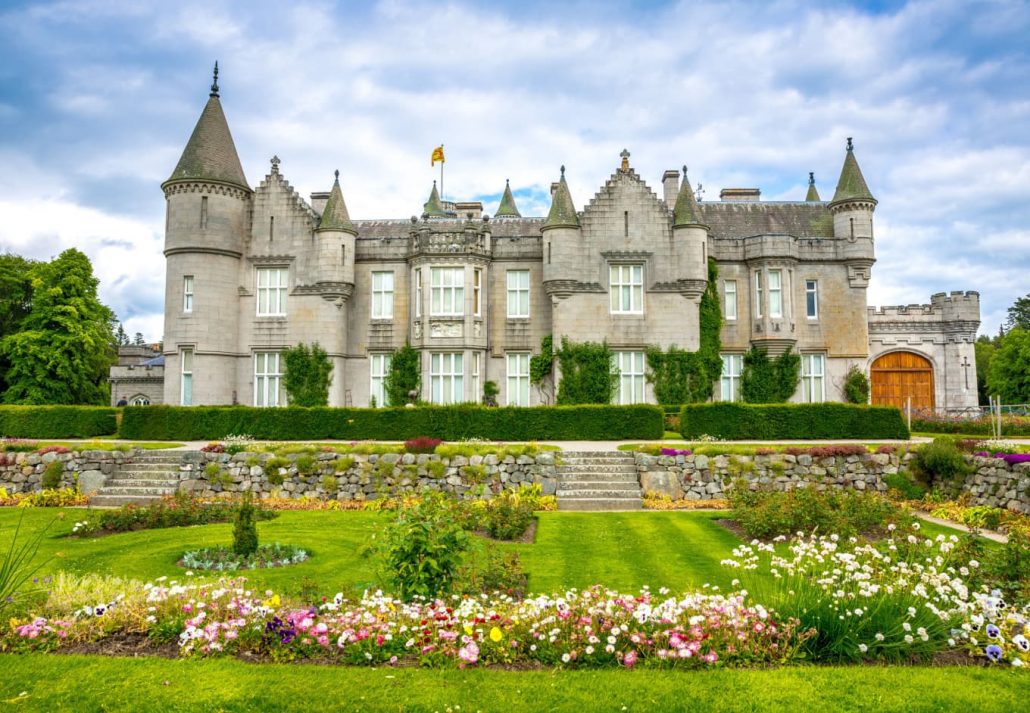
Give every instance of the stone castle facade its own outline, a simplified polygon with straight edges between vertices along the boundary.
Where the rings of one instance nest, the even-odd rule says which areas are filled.
[[[435,186],[420,215],[409,219],[351,220],[338,176],[330,191],[303,198],[282,175],[278,158],[256,188],[246,181],[215,86],[174,172],[162,186],[167,200],[164,403],[284,405],[282,349],[300,343],[319,342],[333,362],[330,406],[384,405],[383,381],[392,352],[408,342],[421,353],[422,399],[439,403],[480,401],[488,379],[500,387],[500,405],[536,405],[549,399],[529,383],[529,359],[546,335],[578,341],[606,341],[614,349],[621,380],[616,402],[654,402],[643,351],[650,345],[698,349],[699,302],[708,280],[707,259],[716,259],[722,314],[723,377],[715,387],[715,399],[738,399],[743,352],[757,344],[775,355],[789,348],[802,354],[802,376],[794,401],[841,400],[844,375],[852,364],[874,378],[874,401],[899,403],[913,387],[909,362],[930,365],[928,392],[922,365],[917,390],[929,407],[959,409],[976,405],[975,368],[965,383],[980,315],[976,292],[935,295],[930,306],[867,308],[866,292],[875,259],[873,217],[877,202],[867,187],[850,141],[832,201],[821,201],[811,175],[805,202],[761,202],[759,189],[723,189],[719,201],[698,202],[684,171],[665,171],[658,194],[630,167],[629,153],[581,211],[576,209],[562,170],[546,218],[522,217],[509,187],[491,218],[479,202],[442,202]]]

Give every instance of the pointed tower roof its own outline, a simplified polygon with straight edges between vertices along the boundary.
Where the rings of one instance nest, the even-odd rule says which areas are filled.
[[[224,114],[220,103],[216,62],[214,78],[209,99],[175,168],[167,182],[190,180],[208,180],[232,184],[251,191],[245,176]]]
[[[814,176],[814,172],[809,172],[809,180],[808,191],[805,200],[807,202],[822,202],[815,184]]]
[[[437,187],[435,179],[432,190],[428,200],[424,205],[424,213],[430,216],[446,216],[451,215],[444,208]]]
[[[848,200],[863,200],[876,202],[868,188],[854,154],[852,138],[850,136],[847,140],[847,152],[835,193],[831,203],[836,203]]]
[[[564,164],[561,168],[561,177],[553,197],[550,211],[542,228],[565,227],[579,227],[580,225],[573,201],[565,179],[565,169]]]
[[[506,186],[499,205],[495,213],[495,217],[522,217],[517,208],[510,186],[508,179],[506,179]]]
[[[336,169],[334,184],[322,213],[320,222],[317,231],[326,231],[331,230],[347,232],[357,235],[357,231],[350,219],[339,182],[339,171]]]
[[[673,226],[704,225],[700,218],[700,212],[695,195],[687,175],[687,167],[683,165],[683,181],[675,204]]]

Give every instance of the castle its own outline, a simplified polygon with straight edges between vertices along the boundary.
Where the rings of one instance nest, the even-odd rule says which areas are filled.
[[[500,387],[500,405],[535,405],[547,398],[530,385],[529,361],[547,334],[577,342],[606,340],[616,353],[619,403],[654,402],[643,352],[649,346],[699,348],[699,303],[707,284],[709,257],[718,265],[723,370],[714,398],[738,399],[743,353],[754,344],[775,355],[792,348],[802,356],[801,379],[793,401],[842,400],[843,377],[853,364],[871,377],[874,403],[957,411],[977,404],[973,341],[980,320],[977,292],[934,295],[929,305],[867,309],[866,292],[875,259],[873,217],[877,202],[866,185],[850,139],[833,199],[822,201],[811,173],[806,201],[761,201],[759,189],[723,189],[719,201],[698,201],[684,171],[666,170],[657,195],[630,166],[628,152],[597,194],[578,212],[562,168],[546,218],[522,217],[508,185],[491,219],[480,202],[443,202],[435,185],[420,214],[409,219],[351,220],[338,176],[330,190],[303,198],[282,175],[277,157],[259,186],[252,187],[244,174],[220,101],[216,77],[209,99],[175,169],[162,186],[167,202],[165,252],[167,264],[163,377],[154,366],[148,378],[163,385],[163,397],[147,396],[152,403],[284,405],[282,349],[316,341],[328,352],[334,368],[328,403],[337,406],[384,405],[384,380],[394,351],[408,342],[421,353],[422,399],[436,403],[480,401],[488,379]],[[115,383],[111,397],[133,399],[131,382]]]

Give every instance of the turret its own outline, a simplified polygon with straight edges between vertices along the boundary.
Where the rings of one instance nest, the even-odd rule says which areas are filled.
[[[854,287],[866,287],[870,276],[870,269],[875,259],[873,245],[873,215],[877,202],[868,188],[854,153],[852,138],[848,137],[845,159],[834,196],[828,207],[833,216],[834,236],[845,241],[841,254],[848,262],[850,284]]]
[[[217,62],[209,99],[171,176],[162,185],[167,204],[165,248],[166,266],[165,335],[166,373],[165,402],[171,404],[231,403],[235,396],[240,267],[252,193],[243,171],[220,101]]]
[[[447,217],[454,217],[454,213],[450,211],[445,210],[435,180],[428,200],[424,205],[424,215],[440,218]]]
[[[495,214],[495,218],[519,218],[521,215],[517,207],[511,190],[509,181],[506,178],[506,186],[499,205]]]
[[[582,245],[582,231],[577,213],[565,177],[565,169],[564,164],[561,168],[561,176],[552,196],[552,203],[547,217],[541,229],[543,240],[543,277],[545,290],[552,294],[561,292],[560,282],[574,280],[582,273],[583,265],[581,261]]]
[[[809,172],[809,181],[807,194],[805,200],[807,202],[822,202],[815,184],[814,172]]]
[[[673,215],[672,235],[676,246],[677,264],[677,280],[681,286],[681,291],[686,297],[700,298],[707,284],[708,272],[707,266],[709,227],[702,221],[699,208],[687,174],[687,167],[683,166],[683,182],[676,200]]]
[[[321,285],[324,296],[349,298],[354,286],[354,263],[357,231],[350,219],[339,182],[339,170],[335,174],[335,180],[322,213],[318,228],[314,231],[318,248],[317,267],[317,282]]]

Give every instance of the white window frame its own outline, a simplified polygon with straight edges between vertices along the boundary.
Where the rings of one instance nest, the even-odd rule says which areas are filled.
[[[392,360],[392,354],[388,353],[371,353],[369,356],[370,374],[370,392],[369,406],[371,407],[372,398],[375,398],[377,407],[387,406],[387,398],[385,388],[385,379],[389,371]]]
[[[285,316],[287,312],[287,298],[289,278],[289,269],[285,267],[258,267],[256,271],[256,307],[258,316]]]
[[[769,298],[769,317],[772,319],[782,319],[784,314],[783,295],[783,274],[781,270],[769,270],[767,275]]]
[[[531,355],[527,352],[508,352],[506,356],[506,405],[511,406],[518,406],[522,407],[530,405],[530,362]]]
[[[613,355],[613,368],[619,371],[619,386],[616,398],[616,403],[623,405],[646,403],[646,358],[644,352],[632,351],[616,351]]]
[[[610,314],[629,314],[638,315],[643,314],[643,273],[644,265],[640,263],[624,263],[620,264],[610,264],[609,269]]]
[[[184,406],[189,406],[193,405],[193,395],[192,384],[194,352],[193,348],[185,348],[180,350],[180,404]]]
[[[393,319],[394,313],[394,271],[372,271],[371,276],[371,319]]]
[[[507,298],[507,319],[528,319],[530,315],[530,271],[525,269],[508,270],[506,274]]]
[[[283,388],[283,361],[281,352],[267,351],[256,351],[254,355],[254,407],[276,407],[285,405],[285,394]]]
[[[423,285],[422,280],[422,269],[420,268],[415,270],[415,318],[421,318],[422,314]]]
[[[431,302],[430,315],[436,317],[464,317],[464,267],[434,267],[430,269],[431,285]]]
[[[805,280],[805,292],[806,298],[805,302],[806,308],[806,318],[812,320],[817,320],[819,316],[819,305],[818,284],[818,280]]]
[[[481,356],[480,352],[477,351],[472,353],[472,362],[471,373],[473,397],[473,401],[478,402],[481,400],[480,382],[480,368]]]
[[[802,362],[802,401],[809,403],[817,403],[826,401],[826,355],[822,353],[805,353],[801,354]]]
[[[722,369],[720,377],[720,400],[730,402],[740,400],[740,382],[743,365],[743,354],[721,354],[722,364]]]
[[[755,314],[756,318],[762,318],[763,314],[763,283],[761,270],[755,273]]]
[[[441,404],[461,403],[464,399],[464,352],[430,352],[430,403]]]
[[[473,315],[480,318],[482,314],[482,268],[475,268],[473,271]]]
[[[194,275],[185,275],[183,279],[183,313],[192,313],[193,309],[194,289]]]
[[[149,397],[142,395],[136,395],[129,401],[129,405],[134,406],[147,406],[151,404]]]
[[[724,280],[724,318],[727,320],[737,320],[737,280]]]

